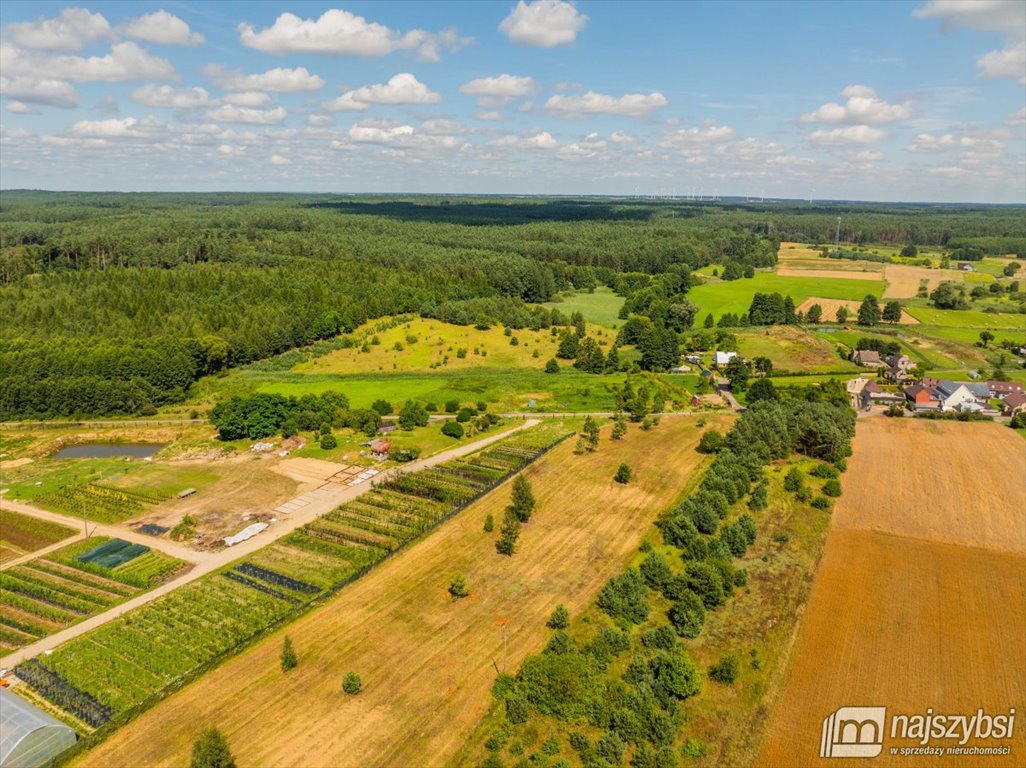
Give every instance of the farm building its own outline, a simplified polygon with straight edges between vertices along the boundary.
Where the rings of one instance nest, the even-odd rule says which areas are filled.
[[[869,382],[867,378],[861,376],[850,380],[846,384],[846,390],[849,395],[851,407],[855,409],[861,408],[862,397],[862,393],[864,389]]]
[[[935,390],[922,384],[917,384],[905,388],[904,393],[909,404],[915,411],[937,410],[941,410],[941,402]]]
[[[58,755],[76,743],[77,738],[73,729],[6,689],[0,687],[0,768],[34,768],[49,764]]]
[[[851,357],[851,361],[859,365],[867,367],[882,367],[886,364],[881,360],[878,352],[874,350],[853,350]]]
[[[887,369],[884,375],[889,379],[896,382],[902,382],[910,378],[910,370],[916,366],[907,355],[901,354],[890,356],[886,361]]]
[[[729,352],[715,351],[715,364],[718,366],[726,366],[733,358],[737,357],[737,352],[730,351]]]
[[[1003,399],[1002,414],[1008,416],[1013,416],[1017,413],[1022,412],[1026,412],[1026,394],[1022,393],[1014,393],[1007,396]]]

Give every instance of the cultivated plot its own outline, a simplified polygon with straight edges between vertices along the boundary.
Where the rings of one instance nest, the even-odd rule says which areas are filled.
[[[1024,537],[1026,457],[1019,435],[995,424],[967,424],[877,418],[860,421],[849,471],[843,477],[844,490],[792,656],[782,695],[774,707],[757,766],[864,765],[864,761],[820,757],[823,720],[841,707],[878,706],[893,714],[925,715],[930,707],[935,714],[974,715],[981,707],[990,715],[1007,715],[1011,707],[1022,713],[1026,698],[1026,542]],[[1019,727],[1011,740],[969,739],[969,746],[1010,746],[1010,755],[915,757],[915,765],[980,766],[1022,766],[1026,742]],[[908,765],[911,759],[890,750],[920,746],[919,740],[891,737],[888,729],[876,765]],[[959,740],[933,739],[930,745],[953,746]]]

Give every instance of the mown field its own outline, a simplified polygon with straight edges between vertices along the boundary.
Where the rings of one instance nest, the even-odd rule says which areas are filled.
[[[1006,714],[1011,707],[1020,713],[1026,701],[1026,519],[1026,456],[1019,436],[998,425],[876,418],[860,421],[849,471],[843,478],[844,493],[834,513],[824,555],[800,629],[781,696],[773,707],[766,738],[754,764],[780,766],[861,765],[857,760],[819,758],[822,720],[841,706],[887,706],[889,712],[975,714],[980,706],[990,714]],[[1018,728],[1011,741],[969,739],[969,745],[1011,745],[1010,755],[984,757],[988,766],[1021,766],[1026,742]],[[887,739],[875,765],[905,765],[910,758],[890,754],[890,747],[917,746],[918,740]],[[979,756],[917,756],[916,765],[984,765]],[[950,745],[952,741],[935,739],[930,743]]]
[[[0,653],[6,653],[48,636],[99,613],[159,584],[184,569],[187,563],[139,545],[123,546],[128,543],[100,536],[83,539],[44,556],[0,572]],[[82,560],[101,547],[120,549],[123,554],[106,565],[96,559]]]
[[[59,524],[35,518],[6,509],[0,509],[0,565],[75,535],[76,531]]]
[[[311,754],[330,765],[436,765],[455,753],[490,705],[489,687],[503,658],[503,633],[509,633],[505,662],[511,670],[543,641],[545,618],[558,601],[577,612],[590,602],[606,577],[623,565],[654,516],[681,492],[703,457],[693,450],[700,432],[690,417],[669,417],[647,434],[632,426],[625,441],[613,444],[605,431],[598,453],[576,457],[569,441],[527,470],[538,504],[512,559],[495,553],[495,534],[481,530],[486,513],[499,518],[510,497],[506,488],[500,488],[318,609],[187,688],[124,728],[78,761],[84,765],[178,765],[185,757],[195,733],[213,722],[224,731],[241,764],[306,765]],[[279,671],[277,658],[286,632],[296,645],[300,666],[286,677]],[[342,674],[351,669],[360,672],[365,690],[357,697],[345,697],[340,688]],[[445,590],[454,572],[465,574],[471,595],[454,603]],[[637,481],[620,487],[610,479],[621,460],[633,465]],[[709,421],[722,428],[727,416]],[[226,704],[245,699],[245,708]]]
[[[885,283],[881,280],[873,280],[809,277],[791,277],[758,271],[753,278],[722,282],[710,282],[690,289],[688,296],[699,308],[699,318],[709,313],[718,318],[725,313],[743,314],[748,312],[754,293],[779,293],[785,296],[791,296],[796,306],[807,298],[814,296],[835,299],[860,300],[869,294],[881,297]]]
[[[615,294],[611,288],[600,286],[591,293],[583,291],[562,295],[559,301],[545,303],[543,306],[559,309],[563,314],[570,315],[575,312],[581,312],[587,322],[611,329],[621,325],[623,321],[619,319],[618,314],[624,302],[624,298]]]
[[[798,373],[855,372],[861,370],[857,365],[840,357],[831,338],[818,336],[809,331],[792,326],[774,326],[759,330],[738,332],[738,352],[746,358],[769,357],[776,372],[790,371]]]

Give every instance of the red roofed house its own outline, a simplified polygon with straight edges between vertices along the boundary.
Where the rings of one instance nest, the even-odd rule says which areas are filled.
[[[906,399],[914,410],[918,411],[935,410],[941,410],[942,402],[939,396],[934,389],[926,387],[921,384],[917,384],[905,388],[904,391]]]

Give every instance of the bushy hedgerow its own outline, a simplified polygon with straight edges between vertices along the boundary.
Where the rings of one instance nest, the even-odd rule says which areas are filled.
[[[641,623],[647,619],[649,610],[644,580],[638,570],[631,568],[619,576],[611,578],[602,589],[597,600],[597,605],[612,617],[631,624]]]

